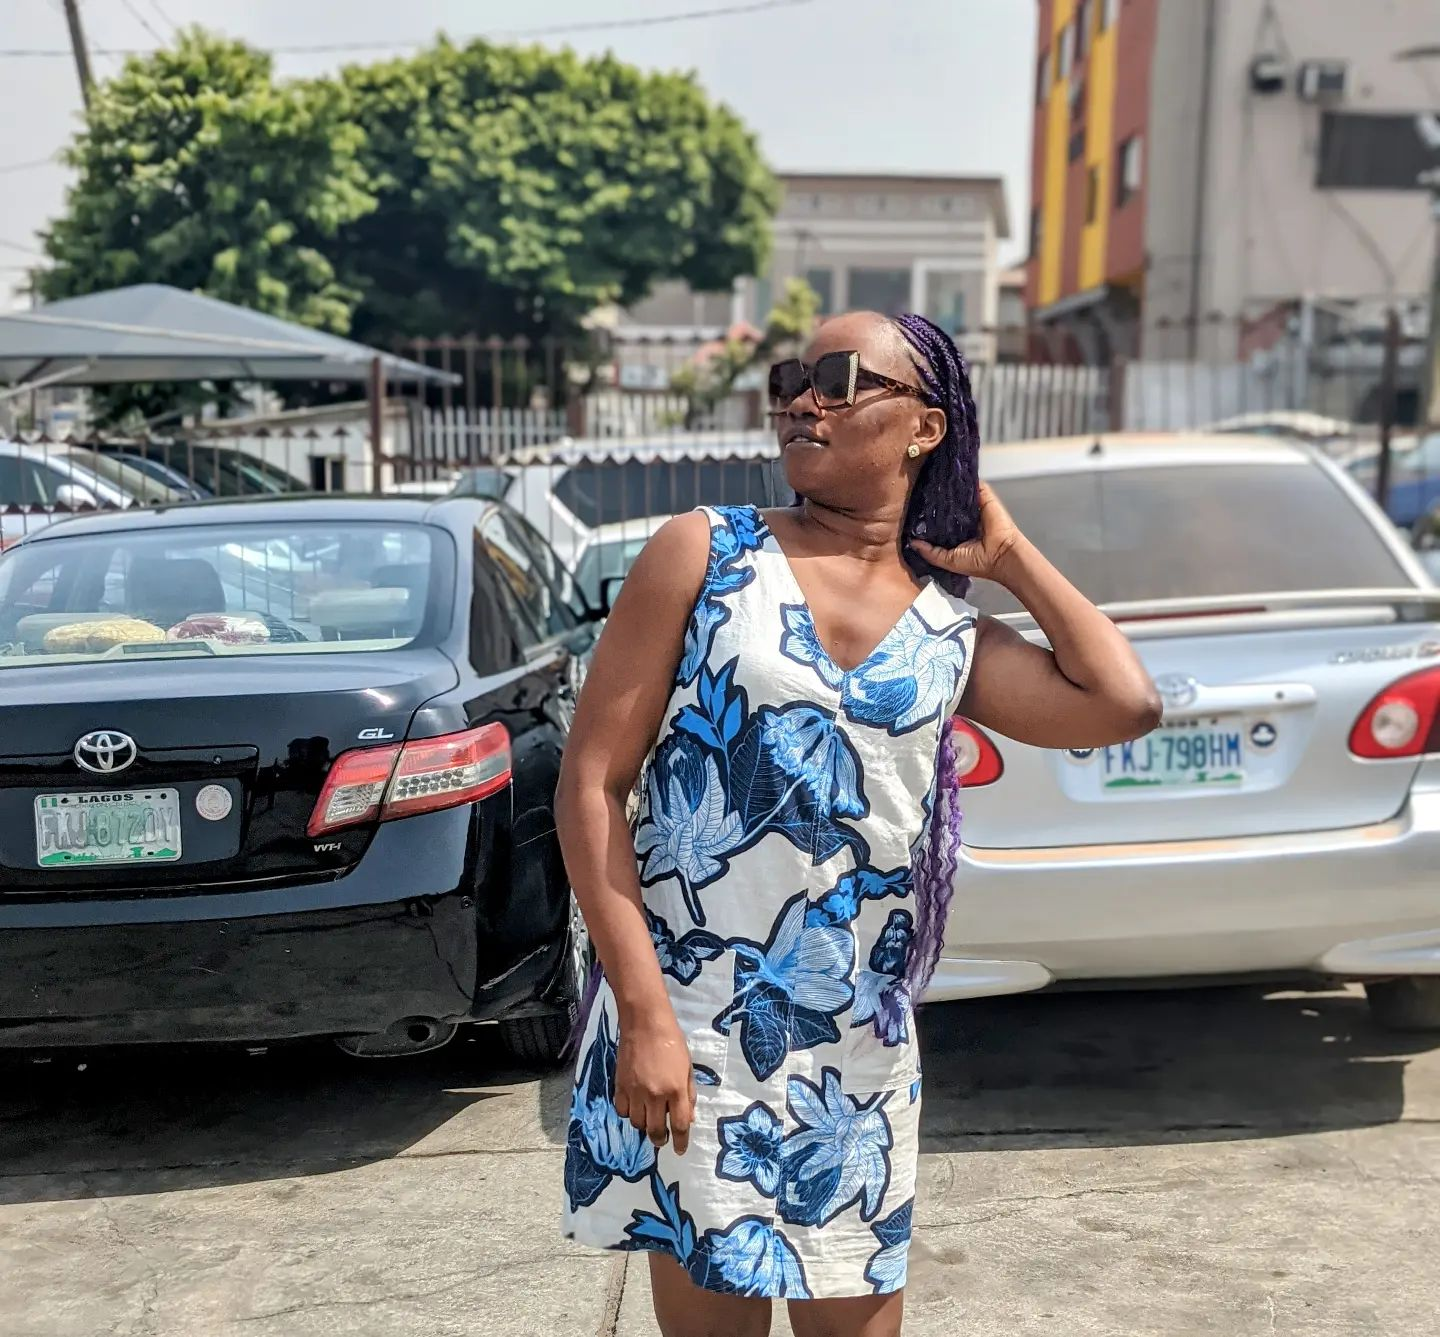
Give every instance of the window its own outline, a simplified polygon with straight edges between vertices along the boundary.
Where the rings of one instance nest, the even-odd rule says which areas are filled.
[[[754,308],[753,312],[754,322],[761,327],[765,325],[773,305],[771,280],[767,277],[761,277],[754,280]]]
[[[0,459],[0,505],[44,504],[52,501],[55,487],[67,480],[56,472],[12,455],[2,455]]]
[[[1074,19],[1075,45],[1075,63],[1077,64],[1085,58],[1093,14],[1090,0],[1077,0]]]
[[[1091,165],[1087,172],[1085,212],[1085,223],[1088,225],[1096,222],[1098,212],[1099,174],[1097,165]]]
[[[1050,90],[1050,53],[1048,49],[1041,53],[1037,64],[1035,101],[1042,104]]]
[[[1073,131],[1068,144],[1068,161],[1076,162],[1083,156],[1086,134],[1083,126]]]
[[[1043,234],[1043,217],[1041,207],[1035,206],[1030,210],[1029,235],[1029,256],[1035,258],[1039,256]]]
[[[871,310],[887,315],[898,315],[908,309],[910,304],[911,273],[908,268],[876,268],[856,267],[849,271],[849,306],[854,309]]]
[[[1080,590],[1097,603],[1411,584],[1367,517],[1325,473],[1309,463],[1130,468],[1007,479],[1001,485],[1005,501],[1020,528]],[[1014,612],[1019,606],[1000,586],[979,580],[969,597],[984,613]],[[1273,523],[1276,515],[1288,517],[1284,526]]]
[[[834,284],[834,272],[828,268],[812,268],[805,271],[804,279],[814,291],[819,299],[819,315],[831,315],[834,310],[833,288]]]
[[[107,655],[118,662],[184,656],[307,654],[395,649],[417,641],[430,643],[453,578],[454,549],[445,563],[433,530],[416,524],[264,523],[193,525],[51,539],[12,551],[0,564],[0,668],[62,654],[71,661]]]
[[[495,577],[494,586],[522,647],[536,644],[549,636],[550,593],[531,555],[500,512],[494,511],[482,520],[477,530],[476,557],[478,567],[483,565],[487,573]],[[483,575],[477,568],[476,589],[481,587]]]
[[[1112,27],[1118,18],[1119,0],[1101,0],[1099,15],[1099,31],[1105,31]]]
[[[967,272],[953,270],[939,270],[926,273],[924,314],[953,336],[965,330],[966,298],[972,276]]]
[[[1064,80],[1069,77],[1072,67],[1072,30],[1068,24],[1059,31],[1056,46],[1056,80]]]
[[[544,585],[542,600],[544,607],[543,629],[549,636],[563,635],[576,627],[580,619],[581,600],[578,596],[574,579],[550,546],[528,522],[516,515],[505,516],[505,523],[511,534],[531,557]]]
[[[701,505],[772,505],[789,496],[778,461],[695,458],[652,462],[637,460],[584,462],[566,468],[552,484],[553,498],[590,530],[651,517],[666,517],[692,510]]]
[[[1124,140],[1118,148],[1116,199],[1116,208],[1121,208],[1141,189],[1143,177],[1143,138],[1137,135]]]

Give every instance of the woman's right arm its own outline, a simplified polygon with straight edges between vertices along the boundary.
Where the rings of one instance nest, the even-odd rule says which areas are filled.
[[[556,797],[557,826],[569,877],[616,1002],[620,1024],[615,1099],[617,1112],[660,1144],[673,1131],[677,1153],[684,1153],[696,1098],[688,1046],[676,1020],[644,915],[636,858],[625,805],[657,735],[672,691],[689,620],[704,580],[710,545],[709,517],[696,511],[670,520],[650,539],[625,580],[594,653],[567,742]]]

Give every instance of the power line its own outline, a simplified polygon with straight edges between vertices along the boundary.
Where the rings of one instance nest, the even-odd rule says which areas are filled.
[[[511,40],[660,26],[676,23],[747,14],[812,4],[815,0],[753,0],[753,2],[639,18],[611,19],[524,29],[507,30],[484,34],[491,39]],[[264,47],[268,52],[279,55],[328,54],[363,51],[420,48],[429,44],[428,40],[403,39],[399,40],[335,42],[308,44],[286,44]],[[0,58],[37,58],[68,57],[72,52],[62,48],[0,48]],[[92,55],[127,56],[152,54],[151,49],[128,47],[92,48]]]
[[[0,247],[3,247],[41,258],[46,258],[44,253],[27,244],[20,243],[0,238]]]
[[[160,5],[158,0],[149,0],[150,5],[162,22],[171,28],[173,32],[178,32],[179,27]]]
[[[154,40],[162,46],[166,44],[166,40],[147,19],[132,0],[120,0],[127,10]]]
[[[8,164],[0,165],[0,174],[6,174],[35,168],[47,165],[55,165],[57,161],[53,156],[44,158]]]

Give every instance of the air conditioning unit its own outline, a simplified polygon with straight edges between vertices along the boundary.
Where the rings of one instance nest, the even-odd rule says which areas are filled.
[[[1298,68],[1296,86],[1298,95],[1301,100],[1314,103],[1339,101],[1345,96],[1349,69],[1344,61],[1304,61]]]
[[[1251,90],[1258,95],[1271,95],[1281,92],[1286,84],[1286,68],[1282,59],[1273,54],[1262,54],[1256,56],[1251,63],[1249,72]]]

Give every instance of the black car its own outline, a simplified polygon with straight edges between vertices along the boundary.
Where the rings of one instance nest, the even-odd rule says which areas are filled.
[[[215,502],[79,518],[51,526],[0,557],[0,1046],[45,1048],[136,1041],[255,1041],[331,1036],[352,1053],[397,1054],[435,1048],[467,1021],[498,1021],[514,1053],[537,1062],[559,1056],[587,970],[588,945],[566,881],[551,812],[562,746],[597,623],[547,544],[518,516],[497,502],[473,499],[300,499]]]
[[[252,496],[274,496],[311,491],[311,487],[278,465],[235,448],[204,441],[128,442],[99,442],[92,448],[102,454],[114,456],[176,488],[203,498],[240,498]]]

